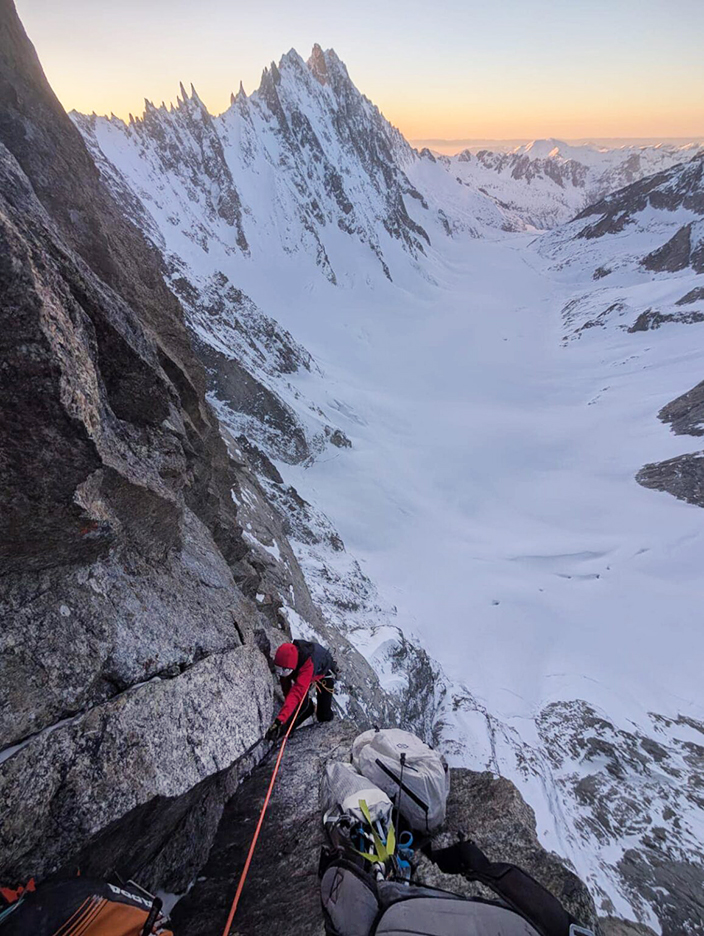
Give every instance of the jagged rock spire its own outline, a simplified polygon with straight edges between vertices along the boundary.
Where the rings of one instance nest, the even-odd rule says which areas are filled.
[[[322,84],[326,84],[328,79],[328,73],[325,55],[320,45],[316,43],[313,47],[310,57],[307,64],[315,78]]]

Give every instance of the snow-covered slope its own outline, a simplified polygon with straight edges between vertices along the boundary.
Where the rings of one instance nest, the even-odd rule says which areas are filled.
[[[704,293],[700,277],[704,270],[704,152],[681,164],[617,191],[587,208],[570,223],[544,237],[540,243],[541,252],[552,259],[561,270],[591,271],[592,281],[583,294],[573,297],[563,311],[566,339],[578,338],[587,328],[616,326],[635,331],[656,329],[667,322],[694,323],[704,321]]]
[[[681,146],[669,144],[626,146],[610,149],[587,144],[575,146],[553,139],[535,141],[507,153],[484,150],[474,153],[467,150],[453,157],[436,157],[453,177],[492,196],[508,210],[516,213],[527,223],[540,229],[547,229],[568,221],[589,205],[618,189],[684,161],[704,150],[704,145],[692,144]],[[425,152],[426,158],[436,158]]]
[[[281,513],[289,540],[328,626],[341,629],[376,668],[388,689],[413,687],[414,634],[439,663],[433,696],[422,695],[428,726],[457,762],[490,769],[514,778],[537,813],[542,842],[571,860],[606,912],[640,918],[671,936],[701,932],[704,828],[704,712],[699,670],[704,648],[699,618],[704,542],[699,508],[636,484],[643,464],[676,458],[692,447],[656,420],[658,411],[702,379],[699,253],[701,157],[611,195],[572,224],[538,237],[524,229],[578,213],[606,163],[620,185],[654,158],[656,170],[693,153],[639,152],[637,169],[622,152],[552,155],[554,140],[511,156],[531,171],[481,169],[510,188],[514,208],[479,178],[463,178],[457,164],[415,152],[354,87],[335,53],[316,50],[307,64],[292,52],[265,73],[260,89],[247,98],[241,90],[226,113],[212,118],[192,91],[174,109],[148,107],[142,120],[74,116],[114,194],[162,252],[211,378],[210,396],[224,425],[260,453],[261,482]],[[259,546],[263,563],[280,547],[266,538]],[[285,602],[284,612],[302,634],[307,626]]]

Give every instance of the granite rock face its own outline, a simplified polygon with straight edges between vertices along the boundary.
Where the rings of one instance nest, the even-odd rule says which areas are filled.
[[[66,863],[67,843],[87,841],[152,799],[175,800],[203,780],[228,769],[261,739],[261,728],[271,719],[273,693],[267,662],[255,647],[243,647],[220,654],[212,654],[173,679],[157,679],[129,690],[71,720],[34,737],[5,762],[0,779],[0,798],[6,811],[3,824],[3,872],[12,881],[36,875],[42,878]],[[89,866],[100,867],[100,848],[90,848]]]
[[[193,352],[180,305],[165,284],[161,259],[120,211],[101,180],[81,138],[55,98],[10,1],[0,5],[0,291],[2,534],[0,542],[0,748],[2,881],[45,876],[88,852],[99,866],[101,849],[89,847],[109,831],[110,866],[127,865],[131,874],[153,860],[165,875],[184,861],[172,848],[175,825],[186,828],[206,800],[213,817],[230,791],[223,780],[195,795],[192,789],[231,770],[260,737],[272,714],[273,692],[267,662],[252,641],[261,615],[251,598],[258,588],[231,494],[236,477],[212,411],[205,400],[205,375]],[[159,801],[171,803],[151,823],[124,833],[126,817]],[[197,844],[207,851],[209,830],[205,822]]]

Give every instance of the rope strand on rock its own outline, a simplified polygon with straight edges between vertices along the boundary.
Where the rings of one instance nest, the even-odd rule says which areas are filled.
[[[301,699],[282,741],[279,752],[256,828],[250,846],[244,866],[222,936],[229,936],[230,931],[251,863],[253,855],[263,823],[268,806],[287,742],[296,722],[297,717],[301,709],[304,700],[309,697],[307,692]]]

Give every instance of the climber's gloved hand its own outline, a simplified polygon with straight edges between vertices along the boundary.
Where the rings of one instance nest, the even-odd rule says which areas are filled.
[[[268,741],[275,741],[279,739],[283,733],[283,724],[276,718],[265,734],[265,739]]]

